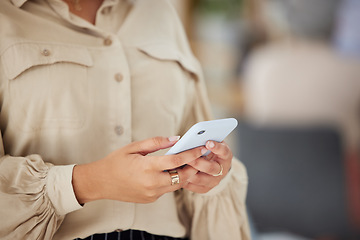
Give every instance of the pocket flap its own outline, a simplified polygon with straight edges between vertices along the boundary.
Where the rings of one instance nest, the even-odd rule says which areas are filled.
[[[5,51],[1,57],[4,67],[5,73],[9,79],[13,79],[28,69],[34,66],[53,64],[59,62],[68,62],[86,66],[92,66],[93,62],[90,54],[88,50],[84,47],[64,45],[51,44],[35,43],[18,43],[11,46]]]
[[[184,69],[190,72],[195,75],[196,75],[197,79],[201,73],[200,66],[199,62],[193,57],[191,56],[187,56],[175,48],[171,46],[159,44],[153,44],[155,45],[151,45],[139,46],[138,49],[148,55],[159,60],[166,60],[175,61],[179,63]]]

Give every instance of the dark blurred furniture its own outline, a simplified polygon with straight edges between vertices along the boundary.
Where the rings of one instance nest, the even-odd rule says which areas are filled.
[[[347,203],[346,186],[341,139],[337,131],[331,128],[320,127],[306,128],[260,127],[239,120],[238,134],[240,147],[238,158],[246,165],[249,177],[249,185],[247,201],[249,211],[252,216],[254,226],[260,233],[269,232],[289,232],[309,238],[317,238],[328,236],[338,239],[360,239],[360,234],[355,232],[350,225]]]

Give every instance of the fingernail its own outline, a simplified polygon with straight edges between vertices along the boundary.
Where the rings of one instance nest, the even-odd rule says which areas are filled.
[[[179,140],[180,138],[180,136],[170,136],[172,137],[168,137],[168,139],[170,142],[174,142]]]
[[[204,149],[201,149],[201,154],[204,155],[208,150],[206,148],[202,148]]]
[[[214,142],[210,141],[208,141],[206,145],[207,148],[213,148],[215,146]]]

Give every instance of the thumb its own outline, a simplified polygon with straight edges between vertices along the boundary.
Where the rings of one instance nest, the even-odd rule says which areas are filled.
[[[156,137],[147,139],[142,141],[134,142],[128,145],[128,149],[127,150],[131,153],[138,153],[143,155],[147,155],[148,154],[159,150],[168,148],[174,145],[180,138],[180,136],[173,136],[169,137]]]

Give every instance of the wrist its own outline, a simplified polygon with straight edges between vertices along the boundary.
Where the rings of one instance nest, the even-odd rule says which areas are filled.
[[[73,170],[72,183],[75,195],[77,200],[78,200],[79,204],[84,204],[93,201],[101,199],[101,195],[100,190],[101,188],[98,187],[99,183],[96,181],[97,177],[96,178],[97,172],[93,170],[93,163],[89,163],[91,164],[76,165]]]

